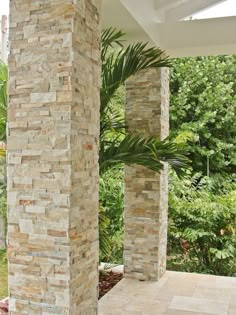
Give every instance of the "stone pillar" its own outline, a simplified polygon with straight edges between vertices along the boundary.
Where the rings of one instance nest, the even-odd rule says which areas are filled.
[[[8,127],[8,240],[10,315],[26,314],[56,314],[89,315],[97,314],[98,250],[98,159],[99,125],[100,39],[100,0],[11,0],[10,9],[10,50],[9,65],[10,73]]]
[[[168,198],[168,175],[167,164],[160,175],[141,166],[125,167],[125,228],[124,253],[125,277],[133,278],[141,280],[158,280],[164,273],[166,269],[167,224]],[[169,126],[169,74],[167,68],[158,69],[152,68],[141,72],[129,79],[126,85],[126,122],[130,131],[134,131],[143,132],[148,135],[154,135],[161,139],[165,138],[168,134]]]

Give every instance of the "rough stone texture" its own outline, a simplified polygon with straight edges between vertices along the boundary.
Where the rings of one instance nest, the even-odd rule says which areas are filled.
[[[141,166],[125,167],[125,230],[124,251],[125,277],[133,278],[141,280],[157,280],[162,276],[166,269],[167,222],[168,200],[168,174],[167,165],[166,165],[160,175]],[[152,68],[141,72],[129,79],[126,85],[126,119],[128,127],[130,131],[139,131],[149,135],[154,135],[162,139],[168,136],[169,124],[169,74],[167,68],[157,69]]]
[[[10,315],[27,314],[57,314],[90,315],[97,314],[98,252],[98,159],[100,55],[99,47],[100,37],[100,0],[12,0],[10,7],[10,32],[11,50],[9,59],[10,77],[9,92],[10,96],[8,132],[8,245],[9,267]]]

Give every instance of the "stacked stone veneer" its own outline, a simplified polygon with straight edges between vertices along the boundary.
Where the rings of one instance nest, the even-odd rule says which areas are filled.
[[[168,195],[168,180],[167,165],[160,175],[141,166],[125,167],[125,229],[124,252],[125,276],[142,280],[157,280],[162,276],[166,268],[167,223]],[[162,139],[168,135],[169,125],[169,74],[167,68],[157,69],[152,68],[141,72],[129,79],[126,85],[126,119],[128,127],[130,131],[136,131],[155,136]]]
[[[10,34],[11,50],[9,59],[10,79],[9,95],[10,99],[8,118],[8,239],[10,314],[14,315],[23,314],[78,314],[84,315],[97,314],[98,216],[98,162],[100,54],[99,50],[100,32],[100,0],[11,0],[10,9]]]

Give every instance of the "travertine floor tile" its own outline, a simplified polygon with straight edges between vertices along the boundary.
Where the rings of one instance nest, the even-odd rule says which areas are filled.
[[[229,305],[228,314],[226,315],[235,315],[236,313],[236,295],[232,297],[230,302]]]
[[[209,315],[209,313],[205,313],[199,312],[201,313],[197,312],[187,311],[172,309],[168,309],[164,315]]]
[[[143,300],[143,302],[141,303],[136,300],[133,300],[132,303],[126,306],[125,311],[141,311],[142,313],[143,314],[147,314],[146,313],[150,315],[163,314],[167,310],[169,303],[164,301],[158,301],[154,302],[147,299],[148,300]]]
[[[212,288],[210,288],[199,286],[201,287],[197,287],[194,292],[193,297],[200,298],[212,299],[217,301],[229,303],[231,298],[232,293],[232,289],[220,289],[216,287]]]
[[[170,304],[169,308],[172,309],[189,311],[196,312],[204,312],[208,314],[219,315],[227,315],[228,308],[228,304],[223,302],[219,302],[216,300],[212,300],[200,298],[194,298],[179,296],[174,296],[173,299]]]
[[[124,279],[120,282],[106,295],[99,301],[99,315],[236,315],[236,278],[221,277],[208,275],[183,273],[179,272],[167,272],[159,282],[141,282],[136,280]]]

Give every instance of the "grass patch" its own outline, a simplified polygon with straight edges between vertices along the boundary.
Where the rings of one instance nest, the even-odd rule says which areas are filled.
[[[4,250],[0,250],[0,299],[4,298],[8,296],[8,291],[7,278],[8,274],[7,265],[6,251]]]

